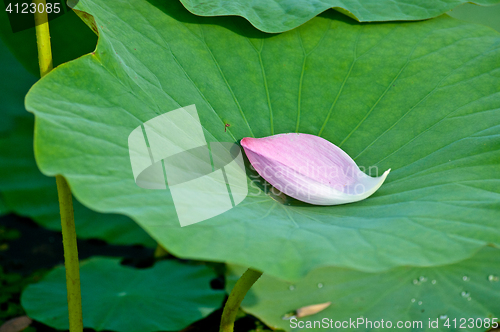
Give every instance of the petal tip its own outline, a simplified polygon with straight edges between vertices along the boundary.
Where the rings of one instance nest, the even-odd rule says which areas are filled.
[[[243,137],[245,138],[242,138],[240,142],[241,146],[245,147],[243,148],[248,148],[248,147],[251,142],[252,138],[248,137]]]
[[[377,178],[381,180],[381,183],[380,184],[384,183],[391,170],[391,168],[390,168],[387,170],[379,177]]]

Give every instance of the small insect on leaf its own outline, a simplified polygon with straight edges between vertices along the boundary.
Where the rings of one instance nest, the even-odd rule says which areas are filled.
[[[226,132],[228,127],[230,127],[230,124],[225,124],[225,130],[224,131]]]

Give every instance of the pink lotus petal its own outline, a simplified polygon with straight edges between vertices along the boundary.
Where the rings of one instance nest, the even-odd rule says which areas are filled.
[[[369,176],[362,172],[353,160],[341,149],[325,139],[314,135],[293,133],[291,134],[282,134],[261,138],[242,138],[241,143],[251,164],[261,176],[277,189],[289,196],[308,203],[318,205],[336,205],[359,201],[370,196],[382,185],[390,170],[385,171],[382,176],[374,178]]]

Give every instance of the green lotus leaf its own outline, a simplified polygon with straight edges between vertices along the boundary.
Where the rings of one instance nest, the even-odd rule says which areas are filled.
[[[499,204],[500,116],[500,35],[487,27],[465,23],[446,16],[424,22],[406,23],[359,24],[332,10],[293,31],[273,36],[257,31],[241,18],[202,18],[194,16],[176,2],[133,0],[128,7],[117,1],[97,2],[81,0],[77,8],[93,15],[100,30],[97,52],[58,67],[32,87],[26,99],[26,108],[36,114],[35,152],[40,169],[47,175],[64,174],[78,200],[98,211],[120,213],[132,217],[162,245],[176,256],[233,263],[256,268],[283,279],[297,279],[313,269],[325,266],[347,267],[364,271],[381,271],[400,266],[427,266],[447,264],[468,258],[484,246],[500,244]],[[339,146],[370,174],[393,168],[384,185],[371,198],[351,204],[326,207],[309,205],[276,196],[248,171],[249,194],[242,203],[220,215],[181,229],[170,191],[146,189],[136,186],[130,160],[127,138],[135,128],[161,114],[195,103],[207,142],[232,142],[248,136],[262,137],[280,133],[297,132],[319,135]],[[193,198],[192,208],[195,212],[198,202]]]
[[[206,266],[182,264],[174,260],[158,261],[153,267],[145,269],[135,269],[120,265],[119,259],[95,257],[80,263],[80,272],[82,295],[83,326],[99,331],[106,330],[127,332],[144,331],[177,331],[208,315],[220,307],[225,295],[225,291],[210,289],[210,282],[215,276],[214,272]],[[64,267],[60,266],[51,271],[38,283],[29,285],[22,293],[21,303],[29,317],[60,330],[67,330],[69,326],[68,317],[66,284]]]
[[[447,14],[455,18],[474,23],[482,24],[490,27],[500,32],[500,5],[498,5],[487,7],[478,6],[470,3],[466,3],[454,9]]]
[[[389,321],[394,330],[399,321],[403,331],[442,331],[459,330],[460,325],[467,331],[485,331],[494,326],[491,318],[498,318],[500,311],[500,254],[498,249],[488,247],[483,249],[470,259],[456,264],[425,268],[400,267],[386,272],[374,274],[338,268],[322,268],[312,271],[304,278],[294,284],[271,277],[265,274],[254,284],[242,303],[242,309],[264,321],[269,326],[287,331],[325,331],[328,324],[344,324],[342,330],[365,331],[379,330],[372,326],[377,321],[379,327],[383,318],[385,330]],[[226,277],[226,287],[229,292],[245,268],[231,266]],[[324,303],[326,308],[317,312],[297,309]],[[308,321],[312,322],[312,328],[305,328]],[[429,321],[433,324],[436,328],[429,327]],[[315,328],[314,321],[320,321]],[[328,323],[322,320],[327,317]]]
[[[461,4],[469,2],[465,0],[446,0],[442,1],[424,0],[415,1],[393,0],[367,0],[363,1],[355,0],[260,0],[253,1],[237,0],[228,1],[223,0],[181,0],[184,6],[194,14],[204,16],[222,16],[235,15],[243,17],[258,29],[262,31],[276,33],[285,31],[295,28],[308,21],[317,15],[333,7],[342,13],[361,22],[390,21],[409,21],[426,19],[438,16]],[[497,0],[480,0],[471,2],[481,5],[492,5],[500,2]]]
[[[47,177],[40,173],[35,161],[33,153],[33,133],[34,123],[33,116],[26,111],[23,104],[24,96],[30,86],[37,80],[34,76],[28,73],[10,53],[0,40],[0,61],[2,65],[0,69],[0,97],[2,102],[0,109],[2,120],[0,124],[0,193],[7,209],[19,215],[29,217],[44,227],[54,230],[60,230],[61,226],[56,184],[54,178]],[[75,219],[79,238],[99,238],[113,244],[142,244],[148,246],[155,246],[155,241],[134,222],[130,219],[121,215],[102,214],[89,210],[74,199]]]

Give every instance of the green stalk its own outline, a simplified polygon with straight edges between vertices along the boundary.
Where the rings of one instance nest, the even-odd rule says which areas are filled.
[[[40,73],[41,77],[45,76],[49,72],[51,71],[53,67],[52,58],[50,36],[48,21],[46,12],[41,12],[35,11],[34,18],[35,19],[38,54]],[[45,0],[35,0],[33,1],[37,6],[38,9],[38,4],[43,4],[43,8],[45,8]]]
[[[220,332],[233,332],[235,319],[239,308],[241,303],[248,291],[252,286],[260,277],[263,273],[249,268],[239,279],[232,290],[224,307],[221,319]]]
[[[59,200],[61,219],[63,243],[66,274],[67,294],[69,318],[69,330],[72,332],[83,332],[81,294],[77,242],[71,191],[65,178],[57,174],[56,179]]]
[[[69,327],[71,332],[82,332],[83,330],[79,265],[73,206],[71,192],[67,182],[61,175],[57,175],[56,179],[60,209],[66,276],[68,304],[69,318]],[[49,26],[47,18],[47,14],[45,10],[42,12],[35,11],[36,34],[40,72],[41,78],[51,71],[53,67],[50,38]],[[38,4],[42,3],[45,9],[45,0],[33,0],[39,8]]]

